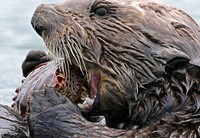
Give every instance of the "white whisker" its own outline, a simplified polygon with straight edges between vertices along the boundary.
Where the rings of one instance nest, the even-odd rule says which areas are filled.
[[[74,50],[78,58],[78,63],[77,63],[82,73],[83,74],[84,74],[83,71],[82,66],[86,72],[86,68],[85,63],[82,56],[80,47],[82,46],[80,45],[79,41],[77,41],[75,37],[70,37],[72,38],[71,41],[73,43],[73,47],[72,47]]]
[[[80,54],[80,50],[79,50],[76,45],[72,40],[72,48],[75,53],[77,59],[77,63],[80,68],[80,69],[82,73],[82,69],[81,62],[79,54]]]
[[[67,38],[68,45],[67,45],[69,50],[70,50],[71,53],[76,62],[78,63],[78,60],[75,54],[74,53],[72,46],[73,48],[73,46],[69,38]]]
[[[76,37],[72,35],[71,36],[67,36],[64,34],[61,35],[63,36],[58,36],[53,40],[50,42],[46,43],[50,55],[53,56],[59,69],[64,75],[68,77],[68,80],[70,80],[70,65],[72,65],[72,61],[74,61],[82,73],[83,75],[85,70],[87,76],[87,71],[83,57],[82,53],[81,55],[82,47],[80,43]]]

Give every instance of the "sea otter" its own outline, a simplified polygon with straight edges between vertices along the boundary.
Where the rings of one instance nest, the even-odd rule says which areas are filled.
[[[82,74],[82,77],[75,80],[83,79],[87,84],[84,85],[88,94],[85,102],[77,104],[84,116],[103,115],[106,119],[106,125],[109,127],[126,129],[137,128],[139,130],[149,131],[149,134],[163,134],[167,137],[174,136],[182,136],[186,137],[190,136],[199,137],[200,113],[199,109],[200,105],[200,82],[199,84],[200,63],[199,59],[200,53],[200,33],[199,26],[189,15],[182,11],[173,7],[148,1],[124,0],[69,0],[65,2],[57,4],[42,4],[36,9],[31,22],[33,27],[36,31],[43,39],[50,53],[56,60],[57,65],[59,69],[67,78],[73,70],[76,70],[75,74]]]

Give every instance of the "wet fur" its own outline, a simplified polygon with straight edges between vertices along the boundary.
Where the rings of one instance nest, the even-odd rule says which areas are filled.
[[[97,70],[102,73],[101,88],[101,105],[97,114],[104,114],[107,120],[108,126],[114,127],[118,127],[122,124],[121,128],[130,128],[136,126],[144,132],[145,128],[153,134],[172,136],[178,136],[182,135],[187,137],[191,134],[197,137],[200,124],[200,114],[199,73],[200,38],[199,27],[191,17],[182,11],[172,7],[151,2],[134,2],[128,1],[122,2],[111,0],[96,0],[94,3],[90,0],[83,1],[67,1],[66,3],[53,5],[41,5],[36,11],[32,19],[33,26],[43,38],[52,54],[58,58],[62,57],[65,58],[67,66],[71,62],[75,63],[89,75],[92,70]],[[92,12],[91,8],[101,3],[110,9],[108,16],[100,17]],[[42,19],[42,23],[38,21],[38,18]],[[64,69],[64,71],[69,71],[69,69]],[[156,131],[158,128],[160,132]]]

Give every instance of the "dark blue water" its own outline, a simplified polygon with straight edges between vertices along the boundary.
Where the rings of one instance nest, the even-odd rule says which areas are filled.
[[[35,9],[39,4],[44,3],[49,3],[58,2],[64,0],[1,0],[0,5],[0,63],[0,103],[10,105],[12,102],[12,98],[15,94],[14,92],[17,86],[19,86],[22,79],[22,75],[20,67],[23,60],[27,52],[32,49],[43,49],[45,48],[44,44],[42,40],[35,32],[30,25],[30,21],[33,13]],[[182,9],[188,13],[200,24],[200,12],[199,8],[200,2],[199,0],[160,0],[161,1],[173,5]]]

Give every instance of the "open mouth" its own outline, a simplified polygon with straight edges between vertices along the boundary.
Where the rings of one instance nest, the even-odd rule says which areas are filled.
[[[98,110],[100,103],[100,80],[101,74],[98,72],[94,72],[96,71],[92,72],[90,77],[89,78],[89,96],[85,98],[84,102],[82,103],[78,103],[78,105],[83,111],[88,112],[89,112],[93,110]]]
[[[70,64],[70,73],[69,73],[65,75],[58,69],[57,68],[56,75],[56,83],[54,87],[58,90],[58,92],[65,95],[74,103],[84,112],[88,113],[99,108],[100,102],[100,79],[101,75],[100,72],[96,71],[89,71],[89,77],[88,77],[82,72],[80,70],[77,66],[72,64],[71,66]]]

